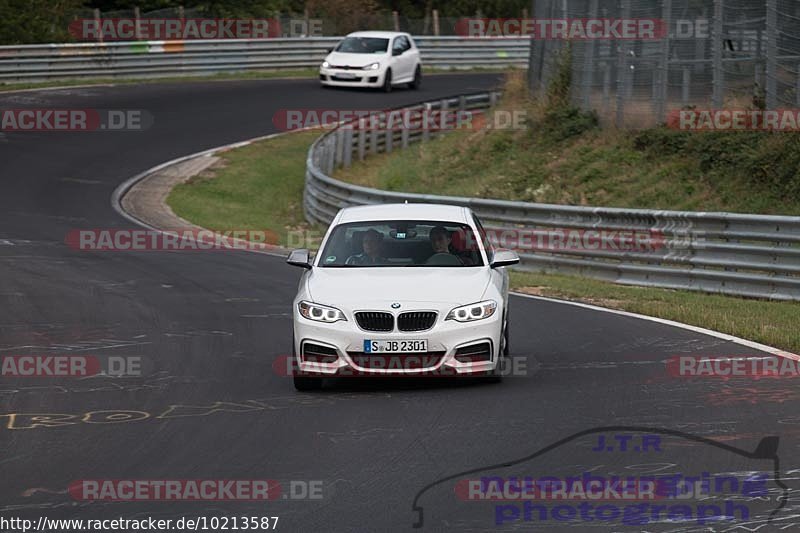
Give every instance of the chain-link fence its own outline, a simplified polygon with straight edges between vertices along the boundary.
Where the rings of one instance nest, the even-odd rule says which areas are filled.
[[[572,78],[570,96],[573,103],[587,110],[592,108],[605,120],[621,126],[642,126],[664,121],[670,110],[692,108],[772,109],[800,106],[800,1],[790,0],[536,0],[534,18],[558,20],[594,20],[653,21],[657,30],[652,33],[644,32],[634,38],[597,39],[532,39],[530,85],[536,91],[545,90],[557,69],[565,48],[570,48]]]

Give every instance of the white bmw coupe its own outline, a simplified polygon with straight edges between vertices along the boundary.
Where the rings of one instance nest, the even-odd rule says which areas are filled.
[[[319,389],[325,377],[356,375],[473,375],[499,380],[502,374],[501,357],[508,354],[508,276],[505,267],[520,261],[514,251],[493,248],[479,220],[469,208],[429,204],[396,204],[343,208],[333,220],[321,244],[320,251],[312,260],[307,249],[292,251],[286,262],[305,269],[293,304],[294,384],[298,390]]]

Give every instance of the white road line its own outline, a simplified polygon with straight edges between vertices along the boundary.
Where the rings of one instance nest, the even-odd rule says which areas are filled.
[[[727,334],[666,319],[619,310],[602,307],[584,303],[538,296],[515,292],[511,294],[517,296],[584,308],[589,310],[605,312],[628,317],[645,320],[683,329],[735,343],[743,346],[772,354],[778,356],[800,361],[800,356],[787,351],[782,350]]]

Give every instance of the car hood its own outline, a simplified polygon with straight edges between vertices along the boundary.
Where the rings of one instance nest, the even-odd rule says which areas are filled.
[[[373,63],[385,60],[386,56],[385,54],[368,54],[350,53],[332,52],[325,58],[331,65],[338,66],[363,67]]]
[[[422,267],[327,268],[314,267],[306,279],[308,295],[317,303],[350,309],[359,308],[389,308],[390,304],[397,302],[407,309],[407,304],[422,303],[458,306],[481,301],[491,277],[487,267],[432,268]]]

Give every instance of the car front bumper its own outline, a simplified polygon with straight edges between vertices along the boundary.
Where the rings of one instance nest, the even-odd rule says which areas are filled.
[[[416,332],[403,332],[397,331],[386,333],[361,330],[354,318],[330,324],[311,321],[294,312],[294,357],[293,366],[296,375],[331,377],[357,375],[388,376],[406,375],[411,376],[428,375],[432,376],[471,375],[481,375],[494,370],[500,357],[502,326],[502,314],[499,309],[491,317],[472,322],[445,321],[440,312],[432,329]],[[364,354],[364,340],[424,340],[428,341],[427,352],[402,354]],[[335,350],[335,362],[305,361],[304,349],[307,342]],[[487,343],[487,355],[474,361],[465,361],[464,353]]]
[[[320,83],[324,85],[343,87],[380,87],[383,83],[385,70],[381,69],[377,70],[359,70],[327,69],[321,68],[319,74]]]

